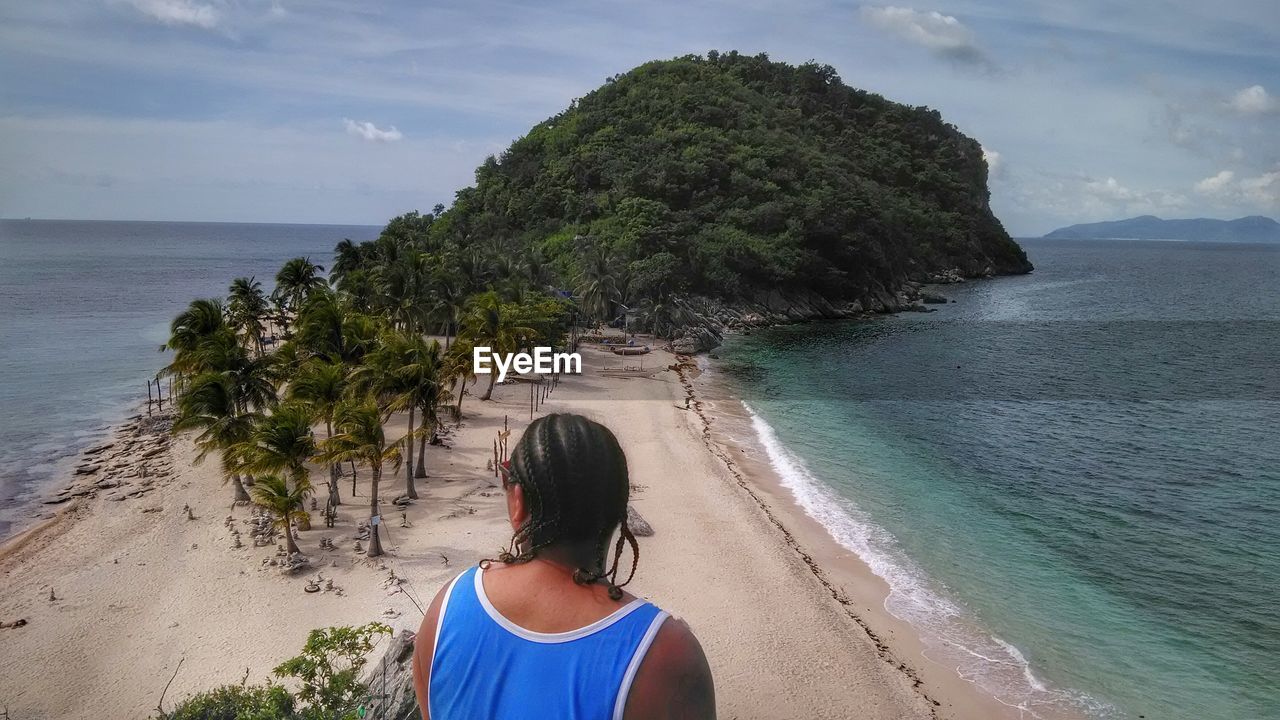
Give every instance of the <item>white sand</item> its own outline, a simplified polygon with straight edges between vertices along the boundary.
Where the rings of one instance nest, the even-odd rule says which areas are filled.
[[[424,606],[449,577],[503,546],[509,536],[501,492],[484,468],[505,413],[511,417],[513,444],[529,417],[527,384],[499,386],[491,403],[465,398],[463,425],[447,439],[453,449],[428,447],[428,479],[418,481],[421,498],[406,511],[412,528],[400,528],[400,513],[385,504],[389,555],[373,562],[352,551],[354,522],[367,516],[368,471],[360,469],[359,497],[352,501],[350,481],[344,481],[339,525],[326,530],[318,512],[298,545],[316,563],[311,572],[290,578],[262,565],[276,548],[251,546],[245,506],[229,509],[231,493],[217,478],[216,459],[192,468],[193,448],[186,438],[172,443],[173,478],[142,497],[113,503],[102,492],[0,552],[0,620],[28,619],[26,627],[0,630],[0,704],[14,720],[149,717],[180,660],[183,664],[167,694],[166,708],[182,696],[220,684],[264,680],[274,665],[298,652],[310,628],[384,620],[398,628],[416,629],[421,616],[409,597],[383,586],[390,570],[405,578]],[[656,536],[640,539],[642,559],[631,589],[687,620],[702,641],[713,669],[721,718],[838,718],[993,717],[1006,711],[943,668],[927,667],[910,632],[878,609],[885,589],[857,560],[842,552],[770,485],[764,469],[730,471],[722,458],[735,449],[703,439],[704,417],[685,406],[686,389],[677,373],[663,369],[676,359],[660,351],[642,358],[654,377],[606,377],[601,369],[642,362],[585,349],[586,374],[565,379],[538,413],[574,411],[607,423],[620,438],[632,470],[633,505],[655,527]],[[344,591],[304,594],[303,585],[319,571]],[[403,491],[404,470],[384,478],[382,496],[386,501]],[[247,546],[235,550],[224,520],[232,513]],[[318,550],[325,535],[338,545],[332,554]],[[188,521],[182,506],[190,505],[198,519]]]

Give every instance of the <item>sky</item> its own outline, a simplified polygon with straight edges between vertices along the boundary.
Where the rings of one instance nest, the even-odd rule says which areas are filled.
[[[834,66],[846,83],[910,105],[927,105],[981,143],[989,161],[993,210],[1015,236],[1039,235],[1061,225],[1147,214],[1169,217],[1280,215],[1280,5],[1273,0],[1027,0],[1003,3],[959,0],[917,5],[878,5],[826,0],[722,1],[355,2],[322,0],[0,0],[0,217],[380,224],[401,212],[449,203],[458,189],[473,183],[475,166],[607,79],[649,60],[732,49],[797,64],[811,60]]]

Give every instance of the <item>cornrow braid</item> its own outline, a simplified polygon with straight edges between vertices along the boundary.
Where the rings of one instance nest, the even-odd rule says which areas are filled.
[[[574,582],[584,585],[604,583],[612,600],[621,600],[623,587],[633,578],[639,558],[639,545],[626,522],[630,483],[625,455],[612,432],[602,425],[576,414],[552,414],[531,422],[513,450],[507,481],[522,486],[530,514],[528,520],[514,532],[507,548],[499,553],[496,562],[519,564],[531,561],[540,551],[556,545],[590,547],[590,560],[574,570]],[[621,554],[626,544],[632,547],[632,566],[625,582],[617,583]],[[609,541],[616,530],[618,534],[609,568],[604,565]],[[484,568],[496,560],[486,558],[480,564]]]

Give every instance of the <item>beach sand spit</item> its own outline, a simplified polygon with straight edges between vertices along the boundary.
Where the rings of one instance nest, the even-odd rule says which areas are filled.
[[[0,548],[0,621],[27,620],[22,627],[0,629],[0,707],[21,720],[149,717],[181,660],[164,705],[217,685],[265,680],[275,665],[297,653],[311,628],[381,621],[416,631],[423,607],[446,581],[482,558],[494,556],[510,537],[502,491],[486,465],[506,418],[513,443],[529,420],[529,386],[518,382],[499,385],[491,403],[466,397],[463,423],[427,452],[428,478],[417,480],[420,499],[402,510],[388,502],[404,490],[404,471],[386,474],[382,485],[385,557],[369,560],[355,550],[358,523],[368,515],[368,472],[361,468],[353,497],[350,477],[344,478],[337,524],[327,529],[319,511],[297,541],[311,566],[291,576],[280,571],[276,545],[254,546],[248,506],[231,507],[231,488],[219,481],[216,457],[196,467],[190,438],[167,440],[130,428],[122,434],[144,439],[99,450],[80,464],[103,466],[75,477],[74,488],[59,514]],[[584,348],[584,375],[565,377],[537,413],[578,412],[605,423],[617,434],[628,456],[633,485],[632,504],[656,532],[640,539],[641,557],[632,589],[687,621],[702,641],[714,672],[720,718],[985,718],[1015,715],[943,669],[928,667],[910,630],[883,613],[884,585],[799,513],[764,477],[769,471],[732,462],[733,450],[713,434],[714,414],[694,395],[693,366],[659,350],[642,359],[652,373],[605,372],[639,362]],[[403,435],[404,419],[396,418],[388,435]],[[304,592],[309,579],[321,584],[321,592]],[[313,482],[320,484],[326,471],[313,467]]]

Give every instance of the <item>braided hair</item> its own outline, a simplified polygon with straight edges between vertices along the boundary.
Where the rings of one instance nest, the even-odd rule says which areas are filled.
[[[622,588],[632,580],[639,557],[639,546],[627,523],[629,481],[626,458],[615,436],[608,428],[583,416],[572,414],[552,414],[532,421],[513,450],[505,482],[522,486],[530,517],[514,532],[508,547],[496,559],[505,564],[520,564],[532,560],[541,550],[557,546],[589,548],[591,552],[577,560],[580,566],[574,570],[573,580],[582,585],[604,582],[613,601],[622,599]],[[631,546],[633,557],[631,570],[624,581],[618,584],[619,562],[625,543]],[[605,569],[605,557],[613,530],[620,529],[609,567]],[[485,568],[493,560],[484,560],[480,565]]]

